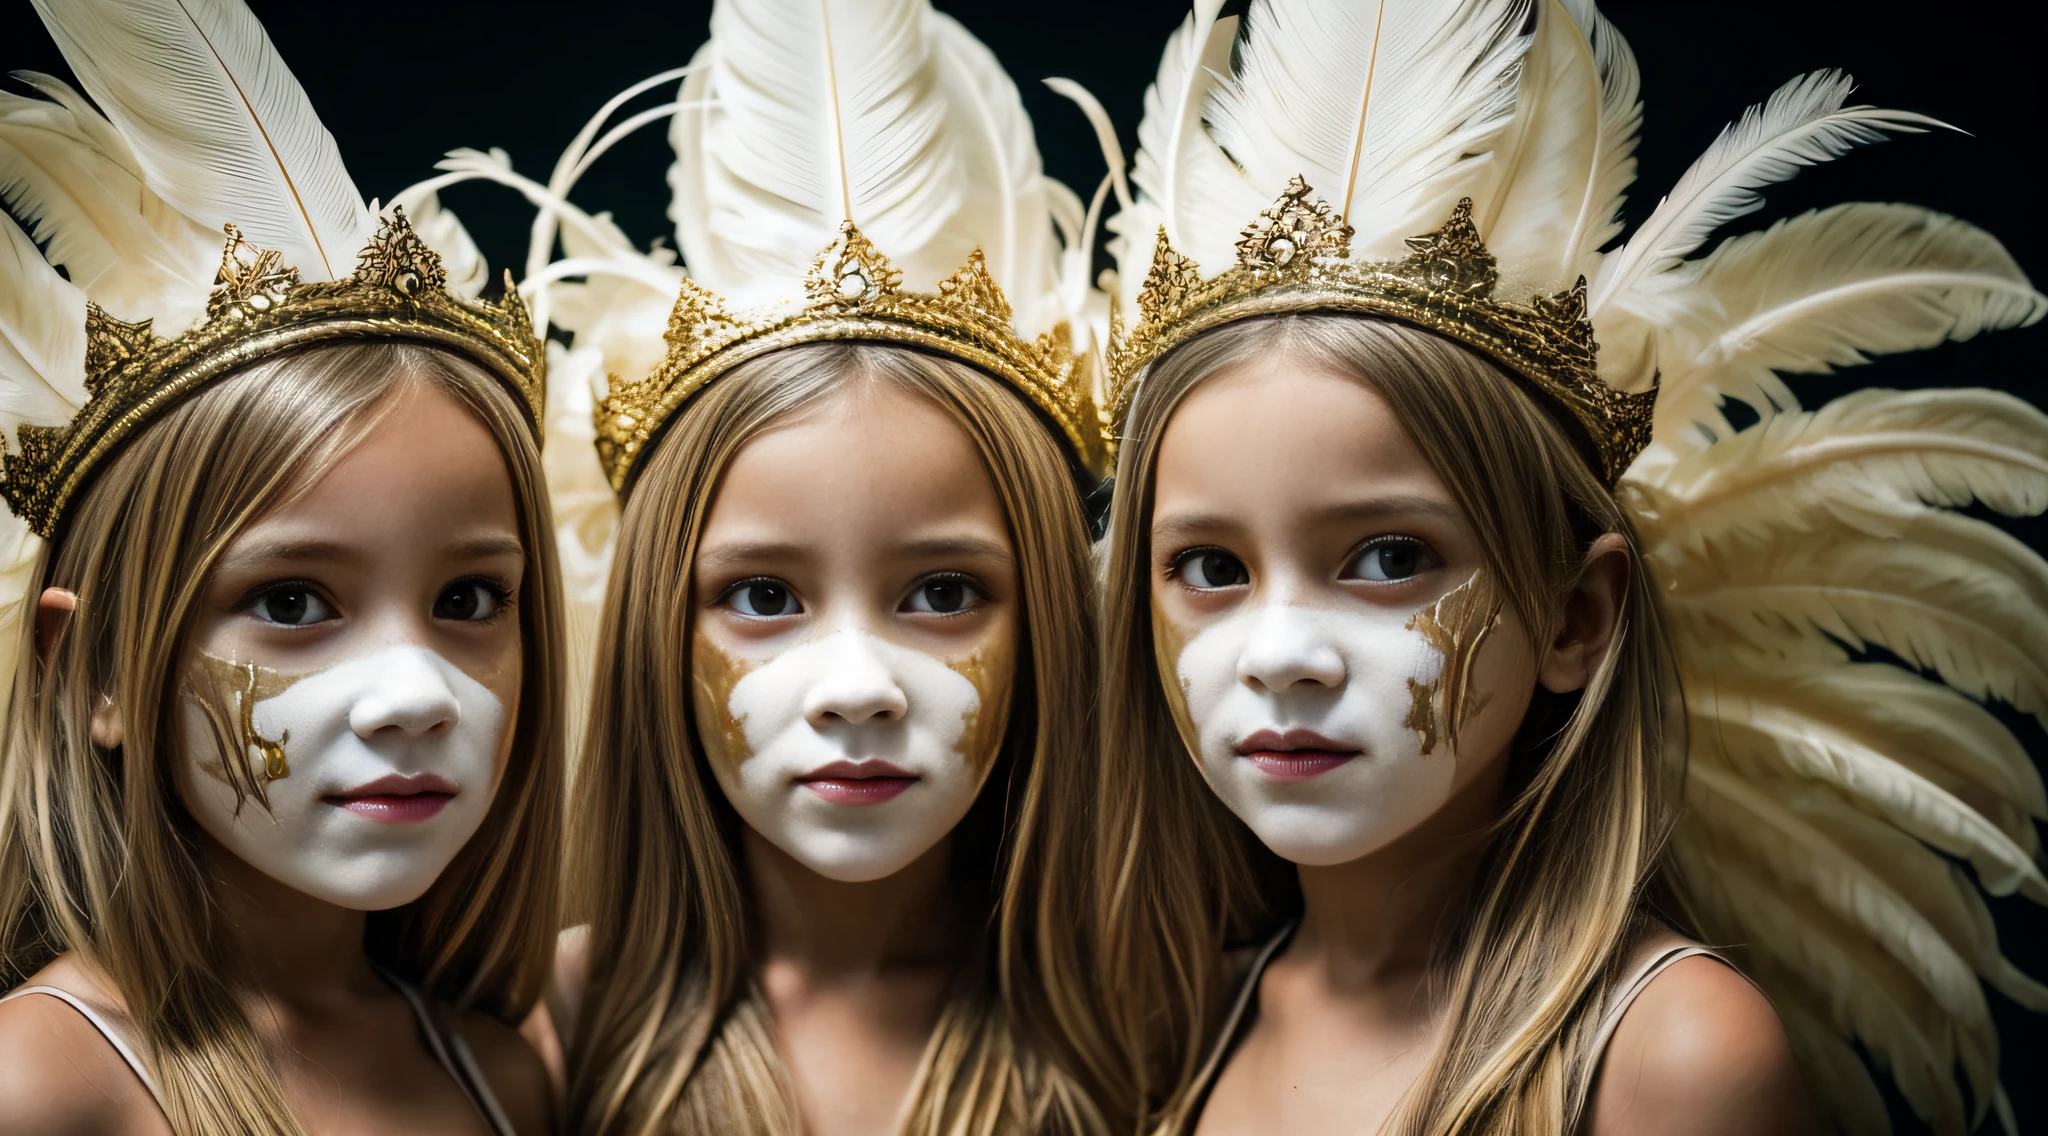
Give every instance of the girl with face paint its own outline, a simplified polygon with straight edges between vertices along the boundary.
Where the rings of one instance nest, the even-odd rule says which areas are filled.
[[[46,98],[0,100],[0,125],[52,132],[68,162],[5,166],[11,204],[49,244],[49,263],[15,224],[0,218],[0,275],[12,318],[0,322],[10,438],[0,484],[11,510],[8,702],[0,769],[0,1099],[0,1132],[104,1131],[192,1134],[549,1132],[554,1116],[542,1063],[515,1030],[542,991],[556,931],[562,751],[552,527],[537,447],[543,370],[523,307],[474,299],[482,268],[430,248],[465,249],[458,223],[432,206],[373,219],[255,20],[237,4],[45,7],[56,40],[107,119],[55,78],[36,81]],[[208,82],[261,92],[231,118],[207,118]],[[75,228],[86,202],[130,201],[128,227]],[[282,201],[235,180],[270,161]],[[65,181],[63,169],[94,169],[112,185]],[[363,249],[352,270],[328,265],[342,249]],[[197,43],[235,44],[223,63]],[[198,102],[162,99],[165,83]]]
[[[1836,643],[1879,643],[1969,692],[2033,689],[2026,667],[1975,668],[2032,634],[2037,557],[1946,560],[1907,531],[2001,538],[1921,502],[2037,510],[2041,499],[1985,486],[2037,486],[2048,419],[2000,395],[1872,392],[1810,416],[1772,374],[2037,319],[2048,306],[1988,234],[1905,206],[1846,206],[1733,241],[1702,261],[1683,261],[1719,219],[1754,207],[1758,169],[1792,169],[1917,118],[1843,104],[1844,76],[1800,79],[1721,141],[1630,241],[1608,254],[1640,113],[1627,46],[1589,3],[1395,5],[1258,0],[1239,29],[1205,3],[1167,46],[1122,233],[1159,233],[1119,265],[1129,324],[1108,364],[1118,458],[1106,556],[1096,935],[1120,1079],[1157,1133],[1745,1133],[1810,1131],[1808,1090],[1850,1130],[1881,1129],[1885,1111],[1850,1039],[1878,1052],[1938,1131],[1970,1126],[1948,1048],[1964,1033],[1974,1085],[1995,1077],[1995,1040],[1977,976],[2030,1005],[2048,1002],[1999,955],[1977,887],[1928,846],[1971,859],[1986,890],[2048,895],[2030,852],[2039,778],[1982,708],[1912,671],[1847,662]],[[1997,591],[2011,641],[1965,647],[1928,621],[1956,630],[1984,616],[1952,572]],[[2004,756],[1966,771],[1928,751],[1922,711]],[[1776,420],[1740,433],[1720,416],[1727,395]],[[1877,294],[1911,296],[1912,318],[1879,316]],[[1703,942],[1744,943],[1741,973]],[[1855,227],[1856,268],[1834,251]]]
[[[839,0],[820,6],[737,0],[718,4],[675,109],[674,211],[687,281],[666,252],[637,253],[599,220],[556,205],[573,259],[538,276],[586,276],[540,298],[576,337],[566,365],[609,375],[597,405],[597,458],[622,503],[571,820],[573,909],[546,1023],[563,1042],[571,1127],[592,1132],[818,1133],[1093,1131],[1104,1125],[1068,1057],[1070,1008],[1088,991],[1082,940],[1069,932],[1092,693],[1087,533],[1080,501],[1099,447],[1091,378],[1074,360],[1089,254],[1074,247],[1063,286],[1055,220],[1071,237],[1083,227],[1078,200],[1042,175],[1018,94],[986,48],[922,0]]]

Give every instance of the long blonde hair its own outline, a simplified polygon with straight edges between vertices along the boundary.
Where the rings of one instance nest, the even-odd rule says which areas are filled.
[[[1610,531],[1630,538],[1630,572],[1614,644],[1582,692],[1561,697],[1539,690],[1509,754],[1508,802],[1491,835],[1471,903],[1439,943],[1435,988],[1449,1020],[1440,1049],[1405,1103],[1398,1129],[1410,1134],[1529,1133],[1561,1136],[1576,1124],[1592,1052],[1590,1035],[1608,980],[1646,916],[1646,895],[1668,913],[1658,856],[1675,807],[1680,702],[1653,591],[1626,518],[1567,431],[1508,374],[1451,342],[1399,324],[1335,314],[1247,319],[1197,338],[1156,363],[1143,380],[1122,441],[1107,553],[1101,664],[1104,680],[1094,920],[1100,931],[1108,1032],[1117,1040],[1116,1076],[1164,1128],[1183,1127],[1200,1101],[1194,1080],[1229,994],[1222,947],[1262,940],[1302,911],[1293,869],[1263,846],[1208,790],[1169,717],[1151,639],[1149,537],[1158,442],[1173,411],[1205,379],[1259,357],[1283,356],[1357,379],[1384,397],[1476,529],[1485,563],[1537,643],[1549,642],[1593,540]]]
[[[1088,1124],[1089,1100],[1061,1072],[1062,1025],[1087,981],[1060,883],[1078,884],[1085,867],[1074,808],[1085,785],[1093,680],[1087,539],[1075,484],[1050,431],[1019,398],[986,375],[946,358],[873,343],[830,343],[791,348],[738,366],[691,403],[658,446],[626,507],[603,623],[585,753],[578,765],[572,833],[574,893],[589,904],[591,976],[570,1045],[569,1123],[582,1133],[796,1133],[800,1129],[787,1072],[775,1051],[770,1014],[751,978],[752,925],[740,861],[739,820],[711,778],[692,717],[690,577],[698,540],[724,470],[752,436],[852,382],[886,382],[932,401],[974,441],[1005,511],[1019,570],[1024,616],[1010,717],[996,766],[972,810],[955,831],[952,876],[972,918],[987,925],[929,1041],[902,1130],[914,1134],[1058,1131]]]
[[[478,366],[441,350],[388,341],[308,348],[256,364],[182,401],[137,435],[99,473],[38,565],[34,592],[55,585],[77,593],[78,607],[46,664],[35,651],[32,619],[24,619],[0,770],[0,987],[15,985],[65,951],[75,952],[114,982],[134,1023],[172,1128],[183,1136],[294,1136],[302,1132],[235,992],[240,964],[224,942],[195,822],[177,802],[171,769],[183,646],[210,571],[238,535],[329,468],[370,431],[406,385],[425,383],[450,393],[488,425],[506,457],[528,563],[518,608],[525,665],[511,760],[481,829],[420,900],[370,917],[364,949],[379,964],[448,1003],[518,1022],[547,980],[556,926],[562,768],[559,601],[550,516],[534,437],[512,395]],[[110,751],[90,739],[92,712],[108,697],[122,710],[125,740]]]

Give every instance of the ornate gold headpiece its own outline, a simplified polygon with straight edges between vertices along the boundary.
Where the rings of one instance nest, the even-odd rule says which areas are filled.
[[[1582,276],[1573,288],[1520,305],[1494,300],[1497,267],[1471,220],[1471,201],[1461,200],[1446,225],[1430,235],[1408,238],[1411,255],[1395,262],[1349,261],[1350,228],[1296,176],[1279,199],[1242,232],[1235,266],[1204,282],[1194,263],[1171,247],[1163,227],[1139,301],[1139,321],[1127,331],[1113,323],[1109,365],[1110,426],[1120,435],[1143,371],[1160,356],[1204,331],[1251,316],[1310,311],[1348,312],[1388,318],[1429,330],[1477,351],[1525,379],[1571,416],[1598,452],[1605,480],[1612,485],[1650,439],[1655,390],[1630,395],[1606,385],[1596,375],[1594,330],[1586,317],[1586,283]]]
[[[64,427],[20,426],[21,453],[9,453],[0,436],[0,493],[37,534],[48,537],[57,529],[69,504],[107,454],[178,398],[231,371],[287,349],[330,339],[389,338],[415,340],[451,348],[485,366],[519,396],[538,433],[544,410],[545,354],[509,277],[503,302],[466,302],[446,292],[446,274],[439,256],[418,237],[401,211],[395,208],[363,251],[350,278],[305,284],[277,251],[256,248],[231,225],[204,321],[172,340],[153,335],[152,321],[123,322],[92,303],[87,305],[86,404]]]
[[[820,341],[875,340],[921,347],[974,364],[1008,383],[1057,425],[1085,469],[1099,473],[1104,463],[1099,422],[1086,374],[1080,371],[1064,324],[1028,343],[1013,328],[1011,307],[989,273],[980,249],[933,294],[900,290],[901,275],[850,220],[840,224],[840,238],[820,254],[806,278],[804,300],[799,308],[751,321],[734,314],[719,296],[685,279],[667,324],[665,360],[650,376],[635,383],[612,377],[609,392],[594,411],[599,457],[615,491],[625,494],[651,441],[693,395],[738,364],[782,348]]]

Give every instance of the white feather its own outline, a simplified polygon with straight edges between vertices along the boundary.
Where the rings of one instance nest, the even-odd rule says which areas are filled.
[[[1655,284],[1654,293],[1682,298],[1661,304],[1657,352],[1662,378],[1657,414],[1673,426],[1692,420],[1717,421],[1720,397],[1738,398],[1759,408],[1781,397],[1774,373],[1821,372],[1864,362],[1873,355],[1923,349],[1950,339],[1968,339],[1982,331],[2030,324],[2048,312],[2048,304],[1996,238],[1965,222],[1911,205],[1851,203],[1781,221],[1767,230],[1731,238],[1702,259],[1678,265]]]
[[[712,41],[701,50],[679,101],[711,103],[700,111],[679,112],[671,129],[679,154],[671,176],[682,254],[695,280],[742,306],[787,299],[820,251],[835,242],[840,221],[852,219],[905,276],[905,286],[928,290],[961,266],[978,241],[954,222],[968,195],[965,161],[953,133],[924,0],[723,0],[712,10]]]
[[[1588,307],[1596,320],[1607,302],[1634,289],[1643,277],[1668,270],[1693,251],[1719,226],[1762,206],[1761,188],[1790,178],[1799,168],[1834,159],[1857,145],[1883,140],[1886,132],[1917,132],[1946,125],[1927,116],[1866,106],[1843,107],[1854,80],[1839,71],[1819,71],[1792,80],[1723,131],[1618,252],[1603,264]]]
[[[46,261],[30,239],[12,220],[0,215],[0,433],[19,452],[15,430],[24,422],[47,426],[65,425],[84,402],[86,296],[82,290],[62,278]]]
[[[159,332],[176,333],[200,317],[224,239],[218,228],[205,228],[165,204],[141,181],[126,143],[102,116],[66,85],[47,76],[18,74],[49,97],[37,100],[0,92],[0,199],[24,221],[52,263],[63,265],[71,280],[116,317],[132,320],[154,318]]]
[[[372,219],[340,159],[337,146],[243,0],[34,0],[38,10],[82,84],[127,139],[148,188],[185,215],[212,229],[235,223],[254,244],[279,250],[309,280],[336,279],[352,271],[356,255],[370,235]]]
[[[1487,153],[1510,118],[1519,61],[1527,42],[1516,33],[1528,6],[1520,0],[1257,0],[1246,17],[1233,80],[1212,93],[1207,110],[1215,137],[1269,202],[1299,174],[1355,229],[1354,256],[1397,256],[1403,238],[1441,226],[1456,199],[1483,184]]]
[[[1571,258],[1562,275],[1571,280],[1582,274],[1590,280],[1595,276],[1603,248],[1623,231],[1620,213],[1626,191],[1636,178],[1636,153],[1643,113],[1639,71],[1630,47],[1614,26],[1598,10],[1593,0],[1563,0],[1564,7],[1590,41],[1601,86],[1599,135],[1588,179],[1566,247]]]

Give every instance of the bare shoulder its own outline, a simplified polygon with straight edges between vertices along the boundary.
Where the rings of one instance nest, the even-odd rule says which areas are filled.
[[[545,1136],[555,1131],[554,1121],[556,1109],[551,1078],[538,1053],[516,1029],[495,1018],[482,1013],[470,1012],[460,1015],[459,1030],[471,1049],[492,1092],[520,1136]]]
[[[1736,971],[1714,958],[1699,956],[1679,960],[1654,977],[1624,1014],[1602,1059],[1589,1104],[1589,1133],[1596,1136],[1652,1131],[1680,1136],[1789,1134],[1809,1131],[1804,1087],[1785,1032],[1768,1000]]]
[[[154,1100],[108,1041],[71,1006],[52,996],[29,995],[0,1004],[0,1136],[56,1136],[170,1132]]]

